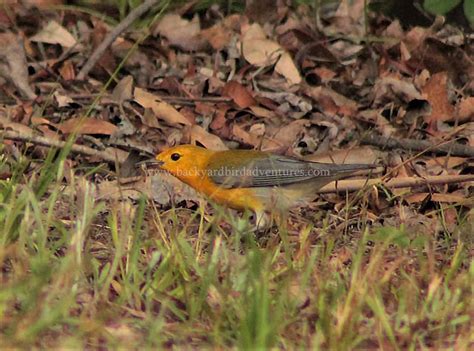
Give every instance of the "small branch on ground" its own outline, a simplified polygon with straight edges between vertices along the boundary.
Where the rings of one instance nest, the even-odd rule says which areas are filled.
[[[0,130],[0,139],[14,140],[17,141],[28,142],[39,145],[48,147],[63,148],[66,146],[66,142],[52,139],[41,136],[34,135],[30,134],[26,135],[11,131]],[[102,151],[91,148],[83,145],[73,144],[71,148],[71,152],[87,156],[92,156],[97,157],[101,159],[110,164],[122,163],[122,161],[119,156],[106,151]]]
[[[231,102],[233,98],[225,97],[214,96],[200,97],[188,97],[172,96],[168,96],[158,95],[159,98],[169,103],[174,103],[178,104],[184,102],[207,102],[214,103],[227,102]]]
[[[332,183],[325,186],[317,192],[321,194],[330,193],[337,193],[349,191],[356,191],[376,185],[382,185],[390,189],[419,186],[420,185],[436,185],[449,184],[474,181],[474,175],[446,175],[442,176],[429,176],[424,178],[416,177],[408,177],[394,178],[385,182],[381,178],[375,179],[369,179],[341,180],[336,183]]]
[[[119,35],[129,27],[133,22],[160,2],[160,0],[146,0],[145,2],[136,8],[127,15],[105,38],[102,42],[95,50],[81,70],[77,76],[77,80],[84,80],[94,66],[110,45],[117,39]]]
[[[222,103],[220,102],[231,102],[233,98],[225,97],[214,96],[200,97],[191,97],[171,96],[156,94],[157,98],[169,103],[174,104],[189,104],[193,105],[197,102]],[[104,103],[115,103],[117,102],[111,98],[113,97],[109,94],[70,94],[69,97],[76,100],[91,100],[97,98],[99,95]],[[2,101],[0,98],[0,104]],[[7,102],[8,100],[4,100]]]
[[[406,138],[397,139],[373,134],[363,136],[362,143],[390,149],[401,149],[411,151],[427,152],[429,151],[438,154],[449,154],[453,156],[466,157],[474,157],[474,148],[467,145],[463,145],[452,141],[445,142],[438,144],[433,144],[427,141],[423,140],[406,139]]]

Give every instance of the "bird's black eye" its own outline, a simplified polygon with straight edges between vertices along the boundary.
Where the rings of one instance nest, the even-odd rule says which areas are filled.
[[[173,153],[171,156],[171,159],[174,161],[178,161],[180,159],[181,155],[177,153]]]

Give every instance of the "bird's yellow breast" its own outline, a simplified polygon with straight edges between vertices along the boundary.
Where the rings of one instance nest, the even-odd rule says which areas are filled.
[[[185,183],[198,190],[213,200],[217,203],[222,204],[235,209],[241,209],[239,210],[250,209],[256,211],[262,210],[265,206],[264,202],[255,195],[255,189],[245,188],[237,188],[227,189],[215,184],[207,176],[198,178],[194,177],[186,178],[181,178]]]

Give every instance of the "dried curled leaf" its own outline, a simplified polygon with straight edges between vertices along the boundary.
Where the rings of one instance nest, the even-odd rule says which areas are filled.
[[[253,65],[258,66],[268,66],[276,63],[275,70],[276,71],[285,77],[290,84],[299,84],[302,79],[300,74],[289,53],[284,50],[277,42],[267,39],[265,34],[259,24],[255,23],[249,27],[244,35],[242,42],[242,49],[244,58]]]
[[[239,107],[243,109],[252,106],[256,104],[256,101],[248,90],[241,84],[235,81],[229,81],[224,87],[222,91],[222,96],[227,96],[233,99],[233,100]]]
[[[77,43],[76,39],[65,28],[55,21],[50,21],[42,30],[29,39],[32,41],[45,43],[50,44],[58,44],[66,48],[74,47]]]
[[[468,97],[464,99],[463,99],[458,103],[457,107],[459,120],[464,121],[474,121],[474,97]]]
[[[8,80],[13,83],[23,96],[31,100],[35,100],[37,96],[31,88],[28,79],[28,73],[26,57],[22,39],[14,34],[9,32],[4,33],[0,33],[0,47],[2,48],[0,51],[0,76],[4,77]]]
[[[154,35],[160,34],[168,39],[171,44],[187,51],[197,51],[205,49],[208,45],[207,40],[200,34],[201,30],[199,18],[196,14],[191,21],[182,18],[177,14],[170,13],[165,15],[159,23],[154,31]]]
[[[77,117],[68,120],[60,124],[55,125],[62,133],[67,134],[73,133],[82,134],[92,134],[111,135],[117,130],[117,126],[107,121],[90,118]]]
[[[165,102],[161,101],[159,97],[140,88],[135,88],[134,95],[135,101],[139,104],[145,108],[151,108],[155,115],[159,118],[165,121],[171,125],[191,125],[192,123],[171,105]]]
[[[217,136],[208,132],[203,128],[197,125],[192,125],[189,131],[191,143],[194,144],[198,142],[207,148],[213,150],[226,150],[228,149],[221,139]]]
[[[447,121],[454,120],[455,118],[454,108],[449,101],[448,96],[448,76],[446,72],[440,72],[433,75],[423,89],[423,93],[427,95],[427,99],[430,103],[432,107],[431,114],[424,119],[428,122],[443,121]]]

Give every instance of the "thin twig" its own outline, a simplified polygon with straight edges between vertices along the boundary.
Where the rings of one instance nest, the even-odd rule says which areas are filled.
[[[170,103],[176,103],[178,104],[182,102],[206,102],[215,103],[224,102],[228,102],[232,101],[232,98],[226,97],[211,96],[205,97],[189,97],[169,96],[157,95],[159,98]]]
[[[412,151],[422,151],[427,152],[429,151],[438,154],[449,154],[453,156],[468,157],[474,157],[474,148],[467,145],[463,145],[452,141],[447,141],[436,145],[424,140],[418,140],[402,138],[398,139],[372,134],[370,134],[363,136],[362,143],[390,149],[400,149]]]
[[[317,193],[336,193],[350,191],[356,191],[376,185],[382,185],[387,188],[392,189],[417,186],[422,185],[439,185],[474,181],[474,174],[472,175],[457,175],[435,176],[428,176],[424,178],[414,177],[408,177],[394,178],[388,181],[384,181],[380,178],[367,180],[368,179],[342,180],[338,181],[337,184],[333,183],[327,185],[320,189]]]
[[[179,104],[186,103],[205,102],[214,103],[227,102],[231,102],[233,98],[216,96],[192,97],[173,96],[156,94],[156,97],[160,99],[169,103],[174,103]],[[97,97],[101,94],[73,94],[67,96],[77,100],[90,100]],[[114,102],[111,94],[102,94],[101,99],[108,99],[104,102]]]
[[[129,27],[134,21],[140,17],[154,6],[160,2],[160,0],[146,0],[145,2],[136,8],[127,15],[105,38],[102,42],[95,50],[81,70],[77,76],[77,80],[84,80],[91,70],[95,65],[100,58],[110,45],[117,39],[119,35]]]
[[[6,130],[0,130],[0,139],[5,139],[25,142],[29,142],[35,144],[43,146],[59,148],[63,148],[66,146],[66,142],[45,137],[36,135],[28,134],[20,134],[14,131]],[[87,156],[92,156],[97,157],[101,159],[110,164],[122,163],[120,162],[124,161],[120,159],[119,155],[115,155],[107,151],[102,151],[91,148],[83,145],[73,144],[70,150],[75,153]]]

